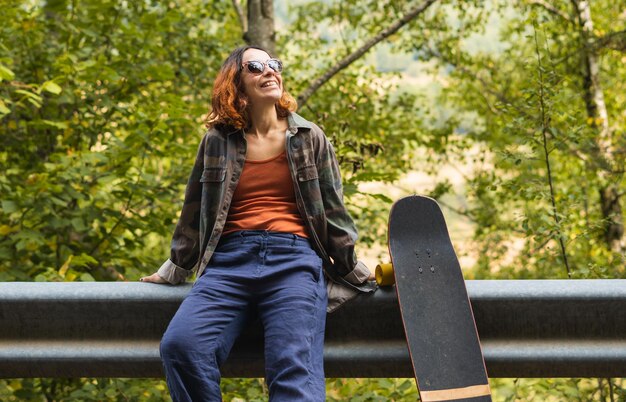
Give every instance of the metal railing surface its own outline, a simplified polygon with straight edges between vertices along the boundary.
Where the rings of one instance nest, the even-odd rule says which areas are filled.
[[[191,285],[173,286],[126,282],[58,283],[0,282],[0,378],[40,377],[159,377],[163,375],[158,350],[160,337]],[[488,372],[491,377],[626,377],[626,280],[485,280],[466,282],[484,352]],[[325,353],[326,377],[413,377],[394,288],[382,288],[373,294],[361,295],[328,317]],[[258,323],[251,325],[237,342],[223,370],[226,377],[263,377],[262,332]]]

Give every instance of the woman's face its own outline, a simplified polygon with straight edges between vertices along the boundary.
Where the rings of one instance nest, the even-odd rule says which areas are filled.
[[[244,67],[241,72],[241,76],[245,93],[248,97],[251,104],[256,105],[267,102],[273,105],[282,97],[283,90],[281,74],[274,71],[265,63],[272,58],[265,52],[258,49],[248,49],[243,53],[242,64]],[[248,69],[246,63],[252,61],[257,61],[263,63],[264,71],[258,74],[251,73]]]

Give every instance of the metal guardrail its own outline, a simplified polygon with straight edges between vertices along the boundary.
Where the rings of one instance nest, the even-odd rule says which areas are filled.
[[[190,284],[176,287],[143,283],[102,282],[92,283],[46,283],[15,282],[0,284],[0,378],[41,377],[162,377],[158,348],[160,338],[174,312],[190,288]],[[491,377],[626,377],[626,280],[487,280],[466,282],[484,352],[488,372]],[[328,317],[325,353],[326,377],[413,377],[394,288],[382,288],[373,294],[360,296]],[[223,370],[226,377],[263,377],[262,334],[259,324],[253,324],[240,338]]]

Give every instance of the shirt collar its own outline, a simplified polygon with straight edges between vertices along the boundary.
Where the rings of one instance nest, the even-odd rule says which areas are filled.
[[[289,130],[293,135],[297,132],[299,128],[311,129],[312,127],[311,123],[293,111],[288,117]]]
[[[288,125],[288,129],[292,134],[296,134],[300,128],[311,129],[313,125],[308,121],[296,113],[292,112],[287,116]],[[233,134],[237,132],[241,132],[243,130],[232,128],[234,127],[229,127],[225,133],[228,137],[228,135]]]

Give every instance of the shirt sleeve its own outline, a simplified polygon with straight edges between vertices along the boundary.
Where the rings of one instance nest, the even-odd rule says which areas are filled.
[[[203,171],[204,163],[204,155],[205,141],[203,140],[199,146],[195,162],[186,187],[183,207],[172,238],[171,243],[170,257],[157,271],[160,276],[171,284],[177,284],[185,281],[188,276],[190,276],[199,259],[199,251],[200,247],[199,240],[200,211],[202,191],[202,187],[200,180]]]
[[[355,249],[355,244],[358,236],[356,227],[344,204],[342,181],[338,162],[332,145],[324,135],[323,136],[317,160],[317,166],[324,210],[327,222],[327,252],[331,258],[336,272],[349,282],[356,285],[364,283],[369,278],[369,270],[365,264],[357,260]]]

